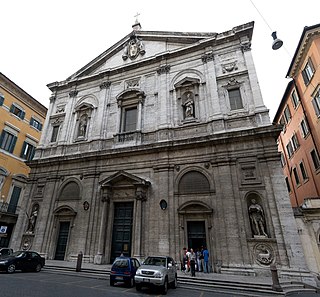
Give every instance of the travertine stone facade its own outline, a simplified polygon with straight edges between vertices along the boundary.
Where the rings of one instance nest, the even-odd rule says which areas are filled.
[[[16,232],[17,247],[26,245],[43,253],[50,259],[73,260],[81,250],[86,261],[98,263],[109,262],[122,252],[142,259],[149,254],[169,254],[179,261],[183,246],[197,248],[207,245],[214,270],[224,273],[255,274],[269,274],[269,264],[276,263],[288,274],[298,269],[306,278],[305,262],[282,175],[275,140],[281,129],[270,124],[268,109],[264,106],[250,50],[253,23],[248,23],[222,33],[193,33],[134,31],[107,50],[66,80],[47,85],[53,91],[41,144],[32,163],[31,181],[28,192],[32,200],[24,205],[28,210],[34,202],[40,205],[39,215],[34,234],[24,233],[25,220],[20,220],[21,232]],[[249,208],[254,200],[260,212],[249,215]],[[266,235],[254,234],[255,223],[265,230]]]

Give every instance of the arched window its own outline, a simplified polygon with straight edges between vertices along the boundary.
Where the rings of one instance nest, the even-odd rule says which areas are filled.
[[[75,182],[73,181],[66,184],[61,191],[60,195],[59,200],[69,200],[80,199],[80,190],[79,185]]]
[[[179,193],[183,194],[194,193],[205,193],[210,191],[210,186],[209,182],[205,176],[201,173],[196,171],[191,171],[187,173],[181,178],[179,185]]]

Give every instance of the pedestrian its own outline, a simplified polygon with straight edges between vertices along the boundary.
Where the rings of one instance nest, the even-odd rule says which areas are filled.
[[[204,271],[205,273],[209,273],[210,269],[209,271],[209,253],[206,247],[205,246],[203,251],[204,265]]]
[[[190,250],[188,249],[186,253],[187,261],[187,272],[190,272]]]
[[[194,277],[195,277],[195,272],[196,258],[196,254],[192,248],[190,250],[190,257],[189,255],[190,260],[191,276]]]
[[[184,273],[186,273],[187,256],[186,253],[187,253],[187,249],[184,247],[182,250],[181,265],[181,271]]]
[[[196,271],[200,272],[202,271],[201,266],[201,252],[198,248],[196,251],[196,255],[197,263]]]
[[[204,260],[203,253],[204,249],[202,245],[201,248],[200,253],[201,253],[200,257],[201,267],[201,271],[204,271]]]

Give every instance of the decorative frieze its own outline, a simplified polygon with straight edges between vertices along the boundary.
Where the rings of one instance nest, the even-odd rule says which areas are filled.
[[[241,45],[241,49],[243,52],[251,50],[251,42],[247,41],[245,43],[244,41]]]
[[[69,97],[76,97],[78,93],[78,91],[76,90],[71,91],[69,93]]]
[[[208,61],[212,61],[214,60],[214,56],[213,52],[208,52],[210,53],[206,53],[201,56],[202,61],[203,63],[207,63]]]
[[[165,73],[169,73],[170,72],[171,66],[167,64],[165,65],[161,65],[161,66],[157,68],[157,71],[158,75],[165,74]]]
[[[126,87],[127,89],[130,88],[139,88],[140,86],[140,79],[139,78],[135,79],[129,80],[124,83],[126,83]]]
[[[99,85],[100,89],[100,90],[109,88],[111,84],[111,82],[110,81],[106,81],[104,82]]]
[[[226,63],[221,65],[222,67],[222,71],[223,73],[230,72],[231,72],[238,69],[237,63],[235,60],[234,62]]]

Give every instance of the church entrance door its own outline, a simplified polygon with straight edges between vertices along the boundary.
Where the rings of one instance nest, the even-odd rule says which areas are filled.
[[[111,257],[110,261],[112,262],[116,257],[120,256],[121,252],[126,256],[131,256],[131,245],[132,233],[133,211],[133,202],[122,202],[120,203],[114,203],[114,210],[113,231],[112,240]]]
[[[58,237],[56,250],[54,259],[57,260],[64,260],[68,239],[70,226],[70,222],[60,222],[60,225]]]
[[[207,244],[206,243],[205,221],[188,221],[187,223],[188,243],[188,248],[193,248],[194,250],[199,249],[203,246],[204,248]]]

